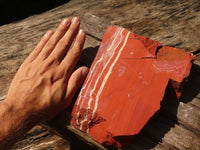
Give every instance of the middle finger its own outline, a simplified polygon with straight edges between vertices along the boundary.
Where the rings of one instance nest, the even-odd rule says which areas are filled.
[[[69,29],[58,43],[55,48],[52,52],[49,57],[50,61],[52,59],[57,59],[55,60],[61,61],[64,56],[65,56],[76,36],[79,30],[80,20],[80,19],[76,17],[72,19],[72,22],[69,28]]]

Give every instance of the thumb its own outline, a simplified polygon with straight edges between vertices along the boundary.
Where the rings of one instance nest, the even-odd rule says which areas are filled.
[[[73,72],[70,78],[69,79],[68,83],[67,90],[65,98],[65,103],[66,105],[64,106],[68,107],[71,103],[72,99],[76,92],[83,82],[85,78],[89,71],[90,70],[86,67],[82,67],[78,68],[75,72]]]

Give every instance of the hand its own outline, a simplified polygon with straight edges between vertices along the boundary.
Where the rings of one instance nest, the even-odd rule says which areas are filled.
[[[79,30],[80,20],[76,17],[71,20],[67,19],[64,19],[54,34],[53,30],[47,32],[33,51],[23,63],[16,74],[11,84],[7,97],[0,106],[0,120],[1,124],[0,129],[0,147],[8,146],[8,142],[12,143],[33,126],[37,123],[53,118],[58,113],[70,105],[72,99],[76,91],[82,83],[88,72],[88,67],[81,67],[72,73],[74,67],[79,59],[85,40],[85,33],[83,30]],[[74,40],[74,43],[72,47],[71,46]]]
[[[79,30],[80,19],[76,17],[71,20],[67,19],[64,19],[54,34],[54,31],[48,31],[44,36],[36,47],[20,67],[12,82],[6,98],[0,106],[0,120],[1,124],[0,129],[0,147],[4,149],[8,148],[20,137],[37,123],[50,119],[70,105],[72,99],[77,89],[79,88],[88,72],[88,67],[81,67],[72,73],[74,67],[79,59],[85,40],[85,33],[83,30]],[[72,44],[74,40],[74,44]]]
[[[19,110],[20,108],[24,111],[29,114],[33,113],[42,116],[41,120],[47,120],[55,116],[59,112],[66,108],[70,104],[73,97],[76,91],[82,83],[88,71],[88,68],[84,67],[78,69],[72,74],[73,69],[79,59],[84,44],[85,38],[85,33],[83,30],[79,30],[80,21],[79,18],[73,18],[72,22],[68,19],[64,19],[60,25],[55,33],[52,31],[48,31],[31,54],[29,56],[22,65],[18,71],[11,84],[7,97],[6,102],[10,105],[15,105]],[[75,37],[76,37],[75,41],[71,49],[69,49]]]

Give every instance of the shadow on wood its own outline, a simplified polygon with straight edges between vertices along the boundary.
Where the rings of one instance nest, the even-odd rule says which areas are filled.
[[[171,128],[175,127],[175,124],[179,124],[179,121],[177,117],[178,105],[179,107],[180,102],[182,102],[186,103],[190,102],[197,96],[200,91],[200,83],[198,82],[197,81],[199,77],[198,75],[200,74],[200,69],[198,65],[193,64],[189,78],[185,88],[181,97],[179,100],[176,97],[176,95],[172,87],[172,85],[170,81],[168,85],[165,92],[165,95],[161,103],[161,107],[159,111],[152,117],[144,127],[141,132],[137,135],[132,136],[132,144],[131,148],[126,149],[128,150],[132,150],[130,149],[138,150],[142,150],[151,149],[155,147],[158,144],[162,142],[162,139],[165,135]],[[127,138],[127,137],[122,138],[122,137],[118,140],[123,140]]]
[[[115,137],[116,141],[117,140],[129,141],[126,139],[132,139],[131,146],[130,148],[127,148],[127,150],[136,149],[142,150],[151,149],[161,142],[166,133],[170,131],[171,128],[175,127],[176,124],[179,124],[177,116],[178,107],[181,102],[187,103],[191,101],[200,91],[200,85],[197,81],[200,70],[199,66],[193,64],[191,72],[189,79],[182,96],[178,101],[176,95],[173,89],[171,82],[167,86],[163,100],[161,103],[161,107],[159,111],[151,118],[142,130],[138,135],[128,136]],[[79,91],[78,90],[75,96],[71,106],[68,110],[62,113],[52,120],[47,123],[51,127],[50,130],[57,133],[65,139],[69,140],[71,143],[71,148],[74,149],[101,149],[98,144],[93,141],[89,136],[70,125],[71,113],[73,106],[78,95]],[[90,67],[96,55],[99,46],[91,47],[84,49],[83,53],[79,62],[78,63],[77,67],[86,66]],[[107,147],[107,149],[113,149],[113,147]],[[129,144],[131,143],[127,143],[127,145]]]
[[[200,84],[199,80],[200,76],[199,77],[200,73],[200,66],[199,66],[195,64],[193,64],[191,70],[190,77],[189,75],[189,80],[180,99],[182,102],[186,103],[190,101],[192,101],[193,98],[199,94],[200,90]]]
[[[70,0],[2,0],[0,4],[0,12],[1,16],[0,25],[6,24],[11,22],[20,20],[32,15],[41,13],[48,10],[56,7],[65,3],[69,1]]]
[[[93,140],[91,137],[80,131],[76,129],[72,126],[70,124],[71,116],[71,112],[76,99],[81,88],[79,88],[74,97],[72,103],[69,108],[65,111],[61,113],[56,117],[50,121],[47,122],[47,125],[46,123],[42,124],[44,126],[50,130],[50,131],[55,133],[60,136],[70,141],[70,148],[73,150],[79,149],[80,150],[91,150],[95,149],[97,150],[101,150],[105,149],[102,145]],[[81,57],[76,67],[77,68],[81,66],[85,66],[90,67],[95,57],[99,46],[95,46],[97,47],[89,47],[83,50]],[[50,125],[50,129],[49,127]]]
[[[94,59],[97,53],[99,46],[95,46],[97,47],[89,47],[84,49],[78,62],[74,70],[75,70],[80,67],[83,66],[87,66],[89,69],[90,67],[91,66]],[[80,91],[82,86],[77,90],[78,91],[74,94],[76,95],[74,96],[71,104],[68,110],[71,113],[76,100]]]
[[[91,65],[96,55],[99,48],[99,46],[95,46],[97,47],[89,47],[83,50],[82,54],[78,63],[77,66],[86,66],[90,68]]]

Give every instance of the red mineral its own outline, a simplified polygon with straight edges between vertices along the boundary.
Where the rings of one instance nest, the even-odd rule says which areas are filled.
[[[159,42],[137,35],[131,33],[125,29],[117,27],[109,26],[105,34],[95,59],[93,63],[76,102],[72,112],[72,117],[71,124],[77,128],[87,133],[100,143],[120,147],[124,144],[116,140],[116,137],[123,137],[138,134],[154,113],[158,111],[167,86],[170,79],[174,81],[172,85],[179,87],[180,83],[189,75],[193,58],[189,53],[182,50],[170,47],[161,46]],[[176,90],[177,97],[180,97],[180,91]]]

